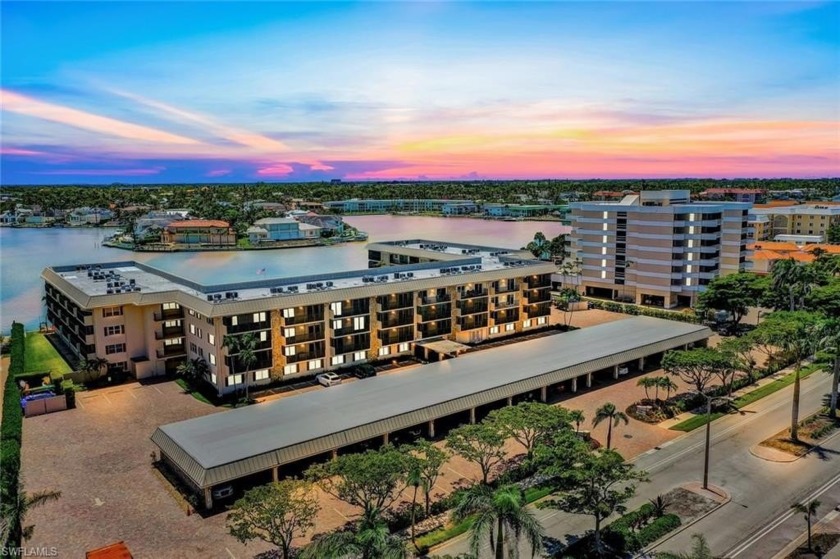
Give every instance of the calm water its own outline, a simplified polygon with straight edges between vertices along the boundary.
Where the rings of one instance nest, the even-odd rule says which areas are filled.
[[[37,327],[43,313],[41,301],[43,285],[38,274],[47,266],[127,260],[141,261],[201,283],[215,283],[277,277],[282,277],[367,268],[366,243],[352,243],[338,246],[243,252],[173,253],[169,254],[137,253],[102,246],[101,241],[113,231],[105,229],[20,229],[0,228],[0,327],[7,334],[13,319],[19,321],[32,328]],[[362,216],[345,218],[348,223],[369,234],[369,242],[418,238],[520,249],[531,239],[536,231],[541,231],[549,238],[568,231],[568,227],[555,222],[506,222],[489,220],[400,216]],[[256,275],[261,268],[267,269],[265,275]]]

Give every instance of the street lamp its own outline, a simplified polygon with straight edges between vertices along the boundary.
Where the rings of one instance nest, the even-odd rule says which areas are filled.
[[[708,490],[708,482],[710,458],[711,419],[711,407],[714,402],[725,402],[730,405],[733,400],[731,397],[721,397],[711,396],[701,392],[700,395],[706,399],[706,422],[705,443],[704,456],[703,489]]]

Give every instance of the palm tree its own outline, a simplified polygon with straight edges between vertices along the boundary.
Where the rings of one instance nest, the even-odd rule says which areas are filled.
[[[656,555],[657,559],[714,559],[712,552],[704,536],[700,534],[692,534],[693,545],[689,553],[657,552]]]
[[[493,550],[495,559],[517,558],[520,538],[524,536],[530,545],[533,557],[542,547],[543,528],[531,511],[527,507],[524,491],[514,485],[506,485],[494,490],[481,484],[465,494],[453,511],[453,519],[459,522],[471,516],[475,516],[470,543],[470,552],[478,558],[482,540],[489,535],[490,546]]]
[[[629,419],[625,413],[617,410],[613,403],[608,402],[596,410],[596,414],[593,420],[593,427],[599,425],[602,421],[607,420],[608,426],[607,449],[611,449],[611,438],[613,425],[618,426],[623,421],[625,425],[629,423]]]
[[[813,267],[802,264],[792,259],[777,261],[771,272],[771,286],[776,291],[785,294],[788,300],[789,310],[794,311],[804,306],[804,300],[810,291],[815,279]]]
[[[662,389],[666,391],[666,401],[668,400],[672,391],[676,391],[678,388],[677,384],[668,376],[663,376],[655,378],[657,385],[657,390]]]
[[[193,388],[197,383],[197,381],[204,379],[209,369],[205,360],[200,358],[189,359],[179,364],[176,370],[177,374],[185,378]]]
[[[420,469],[420,468],[415,459],[409,469],[406,480],[407,485],[413,487],[413,492],[411,506],[411,539],[415,549],[419,549],[416,543],[416,536],[415,532],[417,503],[417,496],[419,488],[425,485]]]
[[[62,494],[58,491],[42,491],[30,494],[25,492],[22,484],[19,484],[17,494],[8,499],[3,495],[5,501],[0,508],[0,516],[3,518],[5,537],[0,543],[0,549],[5,550],[8,546],[17,547],[23,542],[31,538],[34,531],[34,525],[24,526],[26,516],[30,510],[59,499]]]
[[[533,240],[526,245],[525,249],[531,252],[535,258],[541,259],[545,259],[548,255],[549,242],[542,232],[537,232],[535,235]]]
[[[580,430],[580,426],[585,420],[585,416],[583,410],[570,410],[569,413],[569,420],[575,423],[576,429],[576,434],[579,434]]]
[[[374,509],[363,517],[356,530],[333,532],[315,540],[301,552],[301,559],[409,559],[409,553],[403,541],[390,533],[378,510]]]
[[[85,382],[91,382],[99,378],[102,374],[102,370],[108,366],[109,364],[108,360],[100,357],[95,357],[90,359],[84,359],[80,361],[77,367],[78,371],[84,374]]]
[[[657,382],[653,377],[649,377],[649,376],[638,379],[637,386],[643,386],[645,393],[645,399],[650,401],[649,394],[649,389],[652,387],[656,387],[657,391],[657,401],[658,399],[658,389],[659,387]]]
[[[834,354],[833,365],[833,373],[829,405],[829,415],[832,419],[837,417],[838,394],[838,384],[840,384],[840,320],[836,319],[831,319],[821,324],[818,329],[818,333],[819,339],[818,346],[833,353]]]
[[[812,518],[816,513],[822,502],[815,500],[813,500],[807,503],[797,503],[791,506],[791,509],[797,512],[803,513],[807,524],[807,540],[808,550],[812,551]]]
[[[230,357],[230,374],[235,376],[235,367],[237,362],[241,362],[245,369],[244,373],[245,397],[246,402],[250,402],[248,371],[254,364],[258,360],[255,352],[257,344],[256,336],[252,333],[247,333],[238,336],[232,335],[226,335],[223,340],[223,347],[228,348],[228,353]]]

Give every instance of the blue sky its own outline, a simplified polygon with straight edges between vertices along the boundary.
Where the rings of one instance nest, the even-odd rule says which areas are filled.
[[[2,2],[2,183],[149,182],[425,178],[537,178],[697,176],[836,176],[840,167],[840,3],[724,2],[442,3],[286,3]]]

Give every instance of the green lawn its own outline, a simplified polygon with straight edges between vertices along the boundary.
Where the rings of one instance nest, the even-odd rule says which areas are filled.
[[[64,374],[72,372],[71,368],[67,363],[49,342],[42,333],[31,332],[26,334],[25,343],[25,373],[32,373],[49,372],[53,378],[63,378]]]
[[[214,405],[205,396],[198,391],[193,389],[183,378],[177,378],[174,382],[186,392],[187,392],[197,400],[207,404]]]
[[[739,409],[769,395],[774,393],[792,384],[795,379],[795,373],[789,373],[783,377],[745,394],[737,398],[733,401],[733,405]],[[671,427],[672,430],[688,432],[707,424],[707,416],[703,414],[694,416]],[[802,368],[800,375],[802,379],[823,368],[823,364],[812,364]],[[726,414],[721,412],[711,413],[710,419],[713,421]]]

